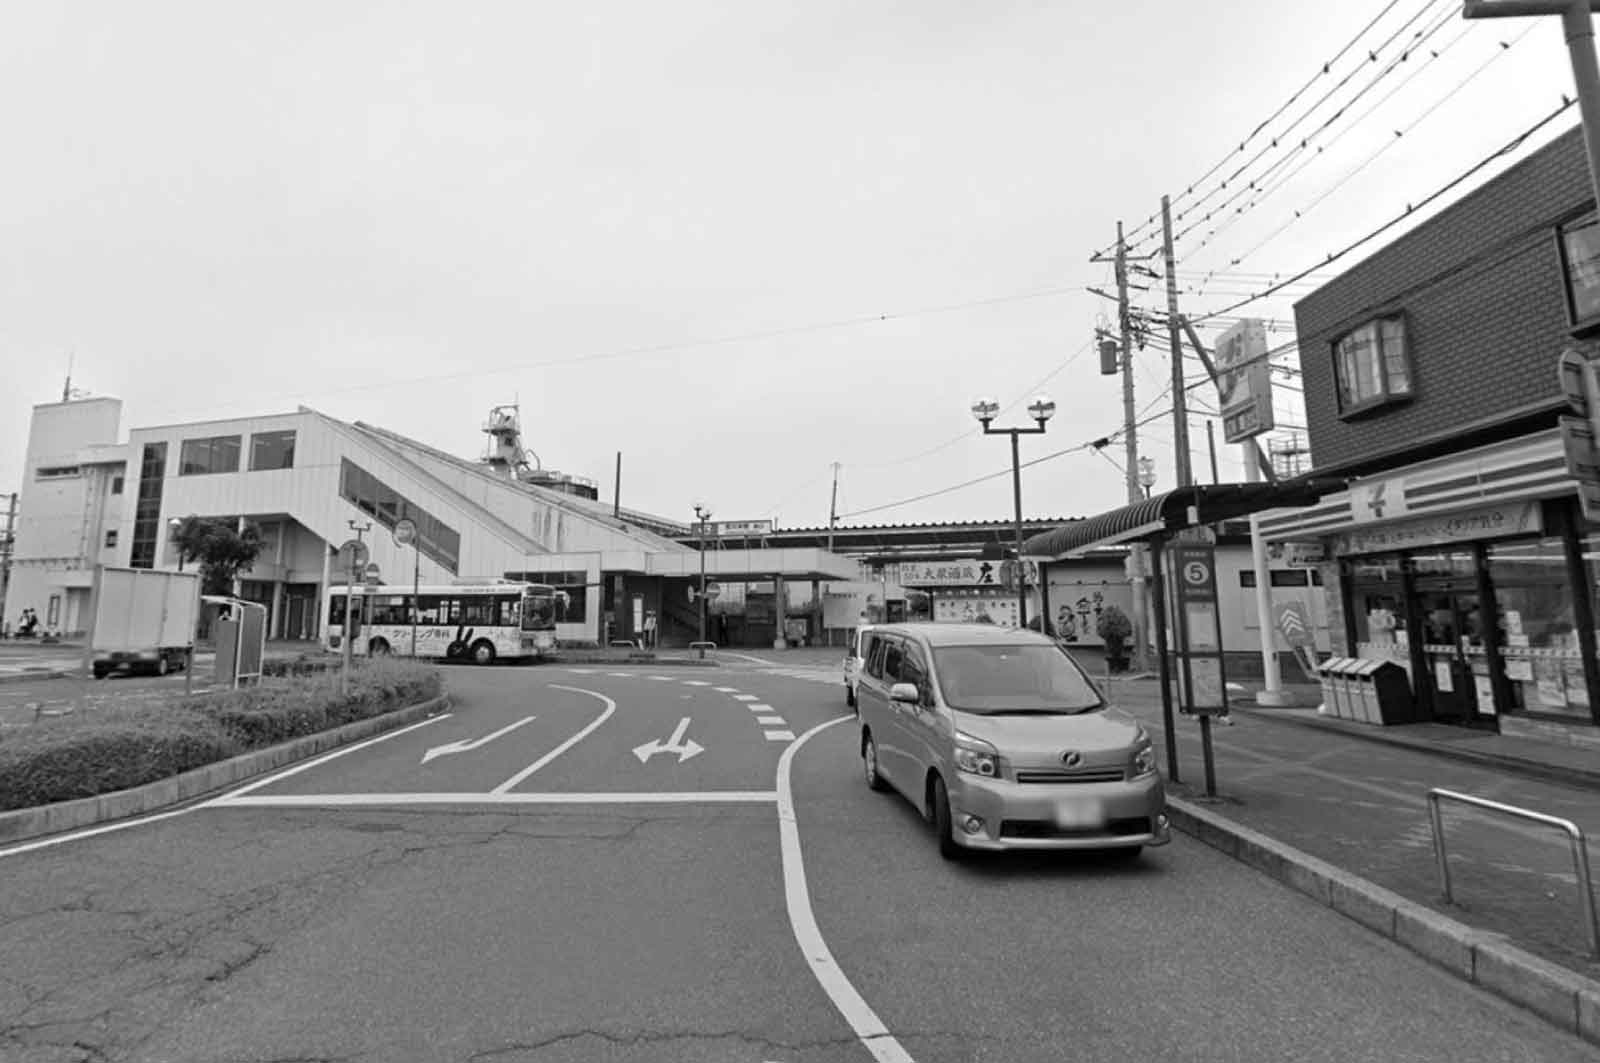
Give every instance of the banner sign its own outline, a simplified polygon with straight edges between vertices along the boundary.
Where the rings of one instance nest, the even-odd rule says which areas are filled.
[[[903,587],[979,586],[1000,586],[1000,567],[998,563],[985,560],[971,559],[931,562],[903,562],[899,565],[898,584]]]
[[[1244,442],[1275,427],[1268,350],[1264,322],[1259,319],[1244,319],[1218,337],[1215,347],[1218,387],[1225,440],[1229,443]]]
[[[1472,510],[1432,517],[1410,519],[1379,527],[1351,529],[1338,537],[1339,555],[1355,555],[1386,552],[1416,547],[1443,545],[1486,538],[1538,533],[1543,530],[1539,502],[1530,501],[1487,506]]]

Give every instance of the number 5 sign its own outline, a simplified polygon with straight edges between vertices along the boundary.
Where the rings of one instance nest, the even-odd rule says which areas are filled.
[[[1173,569],[1176,575],[1174,602],[1182,713],[1195,715],[1226,715],[1228,710],[1220,630],[1214,546],[1182,542],[1172,547]]]

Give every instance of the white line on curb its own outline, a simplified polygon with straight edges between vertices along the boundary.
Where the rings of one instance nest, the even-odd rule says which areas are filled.
[[[597,792],[454,793],[356,793],[265,795],[240,798],[229,803],[231,807],[365,807],[431,805],[586,805],[770,803],[777,801],[774,791],[634,792]]]
[[[879,1063],[914,1063],[913,1059],[887,1029],[839,967],[818,928],[807,888],[798,828],[794,807],[791,780],[792,761],[796,753],[811,738],[828,727],[853,719],[853,715],[845,715],[811,728],[784,750],[777,768],[777,804],[787,911],[795,938],[806,961],[822,988],[861,1042]]]

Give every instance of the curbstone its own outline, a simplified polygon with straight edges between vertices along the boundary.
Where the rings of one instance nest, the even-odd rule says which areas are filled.
[[[189,801],[292,763],[438,713],[449,704],[448,695],[441,696],[341,727],[244,754],[126,790],[47,805],[0,813],[0,843],[20,841],[142,815]]]
[[[1594,1044],[1600,1044],[1600,982],[1520,949],[1503,935],[1476,929],[1374,883],[1232,821],[1216,813],[1169,795],[1167,812],[1172,826],[1399,944],[1459,978],[1529,1010],[1562,1029]]]

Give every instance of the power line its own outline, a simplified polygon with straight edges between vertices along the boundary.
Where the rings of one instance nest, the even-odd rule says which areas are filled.
[[[1416,204],[1408,204],[1406,210],[1389,221],[1328,256],[1319,266],[1337,261],[1402,222],[1417,210],[1426,207],[1443,195],[1451,191],[1495,160],[1513,152],[1528,139],[1571,107],[1575,101],[1563,97],[1563,104],[1502,147],[1484,157],[1467,170]],[[1307,270],[1258,294],[1228,305],[1220,310],[1193,319],[1195,323],[1212,319],[1268,297],[1311,271]]]
[[[1196,180],[1189,183],[1186,189],[1173,197],[1173,204],[1186,199],[1227,164],[1231,158],[1246,151],[1249,144],[1322,78],[1330,75],[1332,67],[1337,63],[1398,4],[1400,0],[1390,0],[1333,58],[1326,61],[1310,79],[1244,137],[1236,148],[1229,151]],[[1158,221],[1160,216],[1158,211],[1125,236],[1125,241],[1132,239]],[[1116,245],[1110,245],[1093,257],[1103,256]]]

